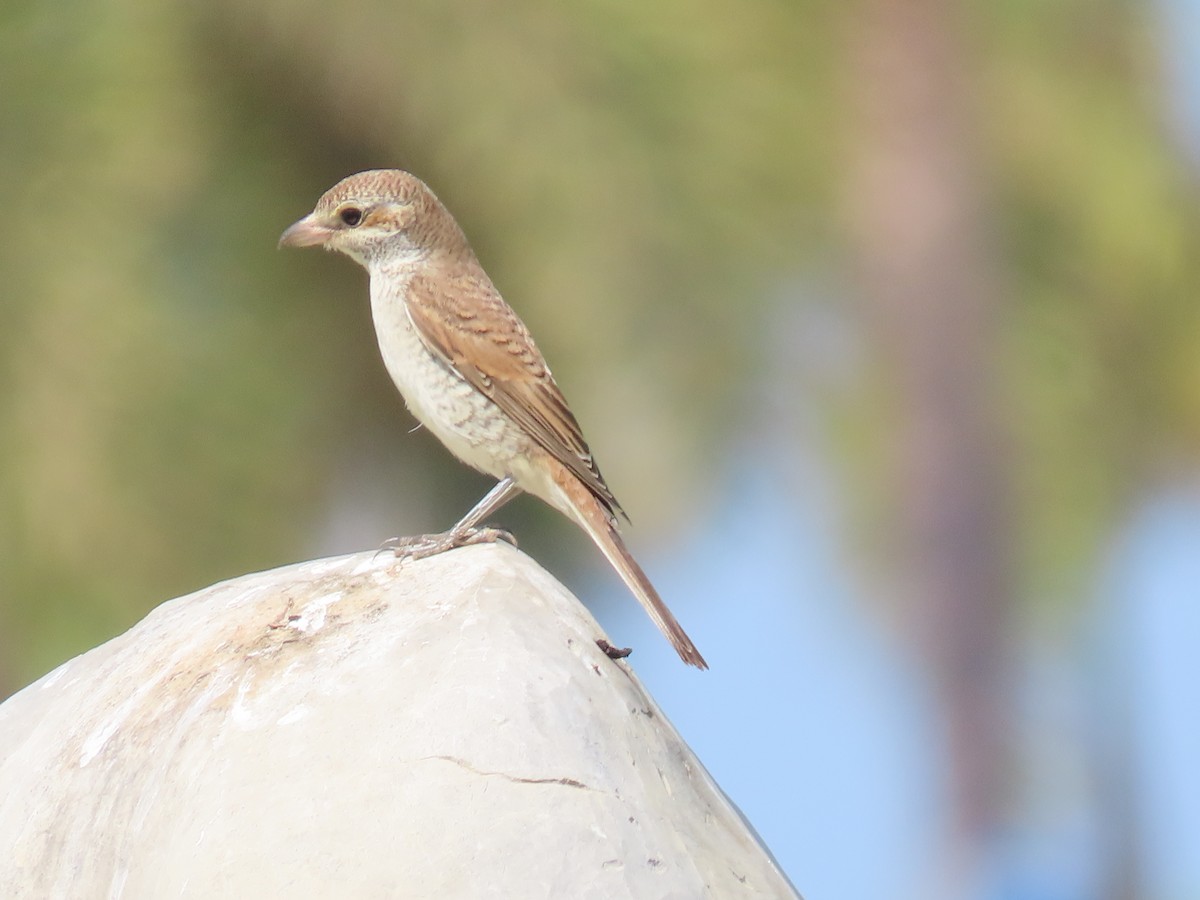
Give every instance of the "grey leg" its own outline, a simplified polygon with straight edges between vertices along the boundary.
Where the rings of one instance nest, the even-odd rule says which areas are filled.
[[[495,528],[478,528],[477,524],[519,494],[522,490],[510,476],[499,481],[450,531],[438,534],[393,538],[385,541],[381,548],[393,550],[397,558],[418,559],[438,554],[457,547],[479,543],[488,543],[503,540],[516,546],[516,541],[509,533]]]
[[[523,491],[510,476],[499,481],[451,530],[451,534],[472,530],[478,523],[512,499]]]

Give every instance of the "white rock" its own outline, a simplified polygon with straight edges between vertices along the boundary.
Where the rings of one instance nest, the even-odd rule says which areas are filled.
[[[608,659],[594,643],[603,633],[579,602],[531,560],[506,545],[471,547],[404,565],[370,553],[312,562],[238,578],[161,605],[129,632],[61,666],[0,707],[0,896],[50,898],[605,898],[796,897],[785,876],[625,665]],[[705,691],[705,675],[695,673],[695,691]]]

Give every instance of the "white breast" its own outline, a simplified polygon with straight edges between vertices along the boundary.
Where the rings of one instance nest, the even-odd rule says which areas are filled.
[[[427,349],[412,323],[403,298],[407,280],[393,271],[386,279],[372,274],[371,285],[372,312],[380,349],[386,368],[414,416],[433,433],[460,459],[473,467],[498,479],[512,473],[514,458],[521,455],[528,440],[497,407]]]

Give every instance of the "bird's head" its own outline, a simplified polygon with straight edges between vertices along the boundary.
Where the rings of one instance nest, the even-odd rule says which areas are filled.
[[[280,238],[279,246],[305,247],[318,245],[346,254],[369,269],[390,264],[412,263],[437,250],[456,251],[467,246],[461,230],[430,189],[419,178],[400,170],[371,170],[349,176],[330,189],[320,198],[312,212],[289,227]]]

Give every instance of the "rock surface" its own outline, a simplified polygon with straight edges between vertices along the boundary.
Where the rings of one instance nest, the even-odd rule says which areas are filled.
[[[796,897],[792,887],[623,662],[610,661],[594,644],[602,632],[580,603],[536,564],[509,546],[489,544],[399,565],[388,555],[363,554],[310,562],[234,579],[161,605],[129,632],[61,666],[0,707],[0,896],[151,898],[684,898]]]

